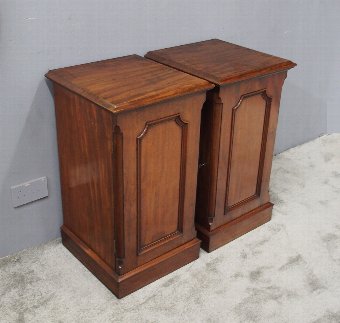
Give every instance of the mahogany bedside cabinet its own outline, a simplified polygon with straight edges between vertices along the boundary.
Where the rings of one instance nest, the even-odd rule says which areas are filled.
[[[215,39],[206,41],[148,52],[145,57],[216,84],[215,88],[208,93],[202,112],[198,184],[196,206],[196,227],[204,249],[209,252],[223,245],[270,220],[273,204],[270,203],[268,190],[281,90],[288,70],[296,65],[290,61]]]
[[[62,242],[91,272],[119,298],[128,294],[198,258],[200,242],[197,238],[194,224],[201,110],[208,89],[214,88],[211,83],[136,55],[123,57],[48,71],[46,78],[53,80],[63,208]]]

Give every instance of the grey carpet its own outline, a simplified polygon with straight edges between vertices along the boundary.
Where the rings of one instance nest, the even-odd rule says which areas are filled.
[[[117,299],[62,246],[59,240],[0,259],[0,322],[7,322],[227,322],[298,322],[331,323],[340,322],[340,133],[322,137],[276,156],[273,166],[271,184],[271,196],[275,205],[272,221],[210,254],[202,251],[198,260],[121,300]]]

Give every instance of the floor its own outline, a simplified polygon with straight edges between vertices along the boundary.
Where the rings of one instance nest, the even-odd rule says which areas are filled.
[[[117,299],[62,246],[59,240],[0,259],[0,322],[166,322],[261,322],[272,323],[279,322],[340,323],[340,133],[321,137],[311,142],[289,150],[275,157],[270,188],[272,200],[275,204],[272,221],[210,254],[201,251],[200,258],[196,261],[121,300]]]

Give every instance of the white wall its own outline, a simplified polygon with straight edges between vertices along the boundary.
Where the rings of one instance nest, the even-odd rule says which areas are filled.
[[[325,57],[327,68],[327,90],[323,95],[327,103],[327,132],[329,133],[340,132],[340,9],[340,2],[339,0],[335,6],[329,6],[328,13],[323,15],[324,25],[328,26],[324,35],[326,45],[324,49],[326,53]]]
[[[52,94],[44,75],[49,69],[136,53],[142,55],[150,50],[212,38],[218,38],[293,60],[299,65],[289,73],[283,92],[276,148],[278,152],[314,138],[327,131],[327,106],[331,107],[328,124],[334,123],[330,129],[334,129],[340,118],[336,107],[339,101],[339,91],[335,83],[338,77],[334,71],[340,42],[335,40],[339,34],[339,23],[335,14],[340,10],[340,1],[320,1],[303,0],[299,1],[251,0],[247,1],[187,0],[127,0],[123,1],[103,0],[92,1],[88,0],[0,0],[0,213],[0,256],[58,237],[61,220],[61,207],[54,112]],[[48,176],[50,197],[15,209],[11,205],[10,186],[42,176]],[[334,114],[338,119],[335,123]]]

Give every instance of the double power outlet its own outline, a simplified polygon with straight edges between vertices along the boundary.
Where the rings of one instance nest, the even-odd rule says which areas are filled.
[[[33,180],[17,185],[11,187],[12,201],[13,207],[17,207],[34,201],[48,196],[47,179],[46,177],[42,177],[37,179]]]

